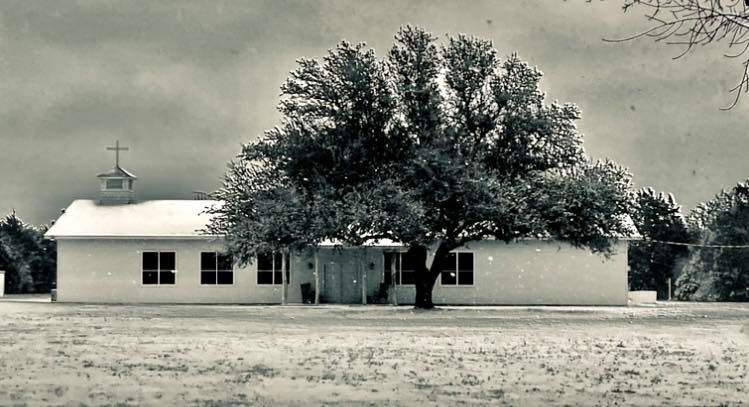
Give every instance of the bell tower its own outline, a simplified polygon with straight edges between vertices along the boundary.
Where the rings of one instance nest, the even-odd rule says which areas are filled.
[[[107,147],[107,151],[115,151],[115,166],[107,172],[102,173],[97,176],[100,181],[100,186],[99,203],[105,205],[112,205],[129,204],[135,202],[135,195],[134,184],[137,179],[135,175],[120,167],[119,162],[119,151],[128,151],[129,147],[120,147],[118,139],[113,147]]]

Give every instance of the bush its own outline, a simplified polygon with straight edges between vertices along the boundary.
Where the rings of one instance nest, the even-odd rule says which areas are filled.
[[[0,221],[0,270],[5,270],[5,293],[35,293],[50,292],[55,280],[56,260],[56,248],[54,242],[44,239],[44,233],[47,227],[35,227],[25,223],[13,212]]]

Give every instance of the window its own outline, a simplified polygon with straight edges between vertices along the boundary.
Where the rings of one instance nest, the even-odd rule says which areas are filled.
[[[107,179],[106,182],[106,189],[115,190],[119,190],[123,189],[123,180],[121,179]]]
[[[176,256],[174,252],[142,252],[142,284],[147,285],[174,285],[176,274]]]
[[[403,285],[411,285],[415,284],[415,277],[416,273],[415,260],[412,256],[405,252],[384,252],[384,258],[385,284],[392,284],[393,278],[394,278],[396,284]],[[395,275],[391,274],[391,262],[395,259]]]
[[[131,190],[133,189],[133,180],[131,179],[129,180],[128,181],[128,189]]]
[[[203,285],[233,285],[233,260],[231,256],[222,253],[214,252],[202,252],[200,262],[201,272],[200,283]]]
[[[464,285],[469,286],[474,284],[474,264],[472,252],[460,252],[456,253],[449,253],[439,266],[441,271],[441,285],[446,286],[459,286]]]
[[[257,255],[257,284],[264,285],[282,284],[282,276],[281,272],[282,268],[282,253],[264,253]],[[287,253],[285,260],[285,266],[286,280],[287,286],[290,282],[290,258]]]

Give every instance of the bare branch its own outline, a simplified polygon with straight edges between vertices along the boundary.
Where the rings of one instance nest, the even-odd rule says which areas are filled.
[[[656,42],[663,42],[672,46],[684,47],[673,59],[681,59],[697,46],[706,46],[714,44],[724,44],[732,51],[724,54],[725,58],[732,59],[745,55],[749,49],[749,14],[744,0],[624,0],[623,10],[626,12],[635,9],[642,9],[647,20],[653,24],[650,28],[630,36],[618,39],[603,39],[607,42],[624,42],[646,37],[651,38]],[[738,84],[729,90],[735,97],[730,106],[720,110],[727,110],[736,106],[742,94],[749,91],[748,59],[742,64],[743,68]]]

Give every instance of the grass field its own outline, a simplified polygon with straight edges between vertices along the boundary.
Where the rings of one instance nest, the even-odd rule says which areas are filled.
[[[359,405],[725,405],[749,405],[749,304],[661,304],[649,307],[447,307],[433,312],[417,312],[405,307],[373,306],[280,307],[226,306],[75,305],[6,301],[0,302],[0,405]]]

